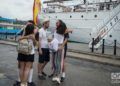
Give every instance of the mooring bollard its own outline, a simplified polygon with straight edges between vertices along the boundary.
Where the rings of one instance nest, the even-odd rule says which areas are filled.
[[[102,54],[104,54],[104,51],[105,47],[104,49],[105,39],[103,39],[102,48]]]
[[[114,40],[114,55],[116,55],[116,44],[117,40]]]
[[[94,52],[94,38],[92,38],[92,47],[91,51]]]

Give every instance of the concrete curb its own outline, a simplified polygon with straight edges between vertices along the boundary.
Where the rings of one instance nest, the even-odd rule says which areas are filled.
[[[83,54],[81,53],[69,52],[67,54],[68,57],[77,59],[84,60],[92,62],[99,63],[107,65],[115,66],[120,67],[120,60],[113,59],[100,57],[95,56],[91,55]]]
[[[0,40],[0,44],[9,45],[13,46],[17,46],[17,43],[12,43],[8,42],[8,43],[2,41],[2,43]]]
[[[89,55],[100,57],[104,58],[115,59],[120,60],[120,56],[110,55],[106,54],[94,53],[89,52],[85,51],[82,51],[78,50],[80,51],[76,50],[68,49],[69,52],[73,52],[78,53]]]

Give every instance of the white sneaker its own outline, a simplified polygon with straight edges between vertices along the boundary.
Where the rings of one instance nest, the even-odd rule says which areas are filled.
[[[61,82],[60,78],[56,77],[55,76],[52,80],[57,82],[59,85]]]
[[[64,77],[65,79],[65,75],[66,75],[64,71],[62,74],[63,79]]]
[[[57,77],[53,77],[52,80],[52,81],[56,81]]]
[[[24,86],[28,86],[28,84],[26,82]]]
[[[59,78],[56,79],[56,80],[59,85],[61,83],[61,79]]]
[[[21,83],[21,85],[19,86],[28,86],[27,83]]]
[[[25,86],[22,82],[20,85],[21,86]]]

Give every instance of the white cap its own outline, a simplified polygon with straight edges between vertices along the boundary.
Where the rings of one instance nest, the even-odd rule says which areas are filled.
[[[44,18],[42,22],[43,23],[50,21],[49,18]]]
[[[39,15],[38,14],[38,19],[41,24],[43,24],[48,21],[50,21],[48,17],[47,16]]]

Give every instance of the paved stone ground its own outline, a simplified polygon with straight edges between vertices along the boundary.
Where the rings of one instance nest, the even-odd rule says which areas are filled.
[[[59,86],[120,86],[120,84],[115,84],[111,83],[111,73],[120,72],[120,68],[119,67],[115,67],[107,65],[100,64],[86,61],[85,60],[81,60],[69,58],[66,59],[67,63],[67,77],[65,81]],[[17,54],[15,46],[14,48],[13,46],[0,44],[0,86],[12,86],[14,82],[17,78],[17,59],[16,61]],[[34,75],[33,80],[36,84],[38,86],[58,86],[52,82],[51,79],[47,78],[47,80],[43,81],[38,79],[37,76],[37,61],[38,57],[36,54],[36,60],[34,64]],[[48,74],[50,74],[51,69],[50,68],[50,62],[45,69],[45,72]]]

